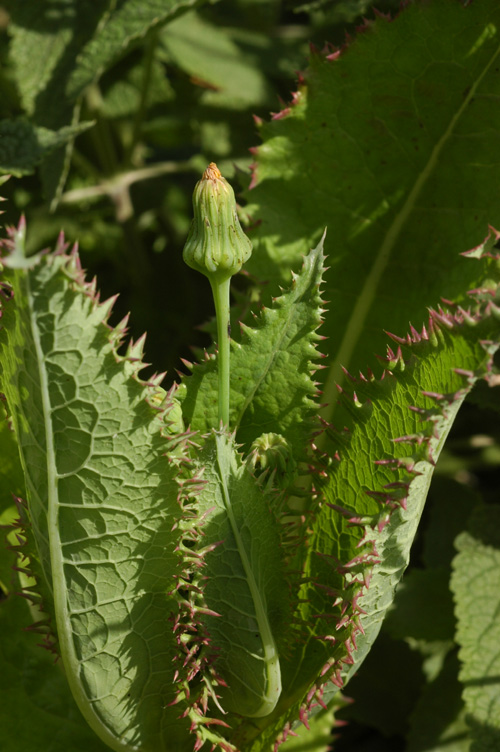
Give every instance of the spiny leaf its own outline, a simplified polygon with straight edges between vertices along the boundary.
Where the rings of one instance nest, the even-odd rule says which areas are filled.
[[[166,422],[173,397],[167,397],[158,409],[153,399],[158,387],[139,381],[143,340],[131,345],[123,358],[115,352],[125,332],[122,324],[112,331],[106,324],[113,300],[99,304],[94,285],[85,283],[76,251],[67,257],[62,240],[56,253],[25,260],[22,253],[23,227],[11,233],[14,254],[2,260],[5,266],[2,283],[1,382],[14,425],[27,485],[29,521],[25,534],[32,539],[39,572],[52,607],[59,644],[69,684],[82,713],[99,736],[114,750],[164,750],[187,732],[186,723],[178,723],[174,734],[168,726],[178,713],[167,706],[174,696],[172,660],[178,651],[170,621],[178,606],[169,592],[175,590],[174,576],[181,566],[174,523],[182,515],[177,500],[176,467],[183,454],[170,461],[164,456],[169,448]]]
[[[412,541],[421,515],[434,465],[459,407],[477,379],[491,377],[492,356],[500,343],[500,311],[493,299],[497,286],[490,282],[489,288],[476,293],[470,310],[431,311],[430,319],[420,334],[414,328],[406,338],[395,337],[399,345],[395,353],[389,347],[381,379],[369,372],[356,379],[350,377],[351,386],[340,391],[338,410],[338,428],[329,428],[328,454],[323,458],[324,469],[315,480],[317,491],[321,490],[326,501],[308,504],[308,545],[295,619],[315,625],[313,631],[297,642],[287,662],[283,662],[283,685],[288,688],[272,717],[267,718],[260,737],[247,724],[237,729],[252,750],[261,749],[277,732],[317,702],[327,702],[362,662],[379,631],[384,615],[394,596],[394,590],[407,565]]]
[[[247,269],[271,283],[268,288],[271,294],[328,225],[332,239],[325,293],[333,306],[323,332],[329,337],[331,362],[323,398],[331,407],[323,416],[330,421],[335,407],[335,383],[344,383],[343,365],[354,373],[365,366],[368,355],[385,347],[382,330],[403,331],[409,321],[421,321],[424,309],[441,299],[459,300],[466,290],[477,286],[476,270],[456,254],[472,246],[488,222],[500,226],[500,208],[496,191],[500,150],[500,31],[500,8],[496,0],[464,4],[451,0],[410,3],[392,22],[383,17],[366,23],[353,42],[341,50],[330,48],[326,54],[314,54],[291,104],[262,126],[263,144],[255,150],[254,189],[247,194],[249,212],[260,223],[255,233],[254,252]]]
[[[203,649],[201,666],[208,686],[200,698],[190,690],[194,711],[209,699],[215,688],[219,700],[213,710],[219,719],[231,723],[231,716],[220,715],[217,708],[242,716],[257,718],[269,715],[278,700],[282,690],[280,662],[286,641],[284,637],[290,616],[289,589],[284,573],[283,554],[279,545],[280,535],[273,505],[277,495],[256,481],[236,451],[233,438],[213,431],[205,440],[203,447],[196,450],[195,477],[200,476],[200,485],[187,500],[186,511],[196,510],[198,545],[186,551],[187,556],[194,550],[196,568],[190,580],[190,619],[180,623],[181,632],[190,635],[186,651],[189,657],[179,669],[181,675],[191,675],[201,657],[191,649],[202,638]],[[202,741],[207,737],[201,713],[190,717],[198,720],[195,730]],[[186,520],[189,530],[193,530],[193,522],[188,513]]]
[[[19,117],[19,119],[0,121],[0,172],[9,173],[17,177],[33,173],[35,168],[43,158],[59,147],[63,146],[88,129],[93,126],[93,122],[85,122],[77,125],[63,127],[56,131],[34,125],[26,120]]]
[[[231,376],[230,425],[237,430],[237,438],[246,448],[263,433],[273,432],[282,434],[291,446],[295,459],[302,460],[318,408],[313,399],[317,390],[311,377],[315,361],[320,357],[315,346],[320,338],[315,331],[321,325],[322,303],[319,289],[322,279],[324,260],[322,240],[305,258],[302,272],[293,278],[291,289],[274,300],[273,307],[264,309],[256,320],[255,328],[243,327],[240,342],[231,342]],[[184,379],[179,395],[182,402],[185,421],[195,430],[205,431],[217,424],[217,361],[210,358],[200,365],[194,366],[192,375]]]
[[[471,752],[484,752],[497,748],[500,744],[500,543],[500,508],[492,506],[485,506],[473,511],[467,531],[458,536],[456,543],[458,551],[453,564],[452,587],[455,596],[458,625],[456,638],[461,647],[459,657],[462,665],[459,677],[464,687],[463,696],[466,708],[466,719],[472,739]]]

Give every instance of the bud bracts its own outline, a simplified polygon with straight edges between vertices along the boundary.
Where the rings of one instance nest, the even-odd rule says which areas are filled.
[[[238,272],[251,255],[252,243],[242,230],[237,214],[234,192],[231,186],[222,176],[215,163],[210,163],[194,190],[193,197],[194,217],[183,253],[184,261],[192,268],[221,283]]]

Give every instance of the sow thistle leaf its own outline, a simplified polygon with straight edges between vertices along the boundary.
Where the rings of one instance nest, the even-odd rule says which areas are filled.
[[[282,434],[289,443],[297,460],[302,460],[318,408],[313,399],[317,392],[312,376],[314,361],[320,358],[315,346],[321,338],[316,332],[322,321],[322,302],[319,290],[324,269],[323,238],[316,248],[305,257],[302,272],[293,278],[291,288],[273,301],[273,307],[263,309],[253,328],[242,326],[241,342],[231,341],[231,370],[230,425],[236,429],[238,441],[248,450],[252,442],[263,433],[274,432]],[[199,365],[194,365],[192,375],[184,379],[178,395],[182,403],[185,422],[195,430],[205,432],[211,427],[217,425],[217,360],[212,356]]]
[[[151,406],[156,386],[138,380],[142,342],[130,347],[124,358],[115,354],[125,327],[112,330],[105,324],[113,301],[99,304],[93,286],[85,284],[76,253],[67,256],[61,243],[56,253],[26,260],[23,256],[23,226],[12,234],[14,253],[3,260],[5,267],[2,283],[1,381],[15,429],[26,479],[29,514],[25,532],[32,571],[39,577],[44,606],[52,620],[71,690],[86,720],[109,747],[116,750],[166,750],[187,732],[186,722],[178,722],[174,731],[169,727],[179,712],[166,706],[175,698],[172,661],[178,650],[170,622],[178,607],[172,595],[181,566],[174,523],[180,518],[175,461],[167,459],[166,412],[173,407],[171,398]]]
[[[296,717],[304,718],[316,702],[327,702],[361,664],[379,631],[384,615],[392,602],[396,586],[408,563],[410,547],[421,515],[434,465],[461,403],[478,378],[490,378],[493,354],[500,344],[500,310],[493,301],[497,286],[492,284],[478,293],[469,312],[457,307],[450,310],[432,310],[427,326],[419,333],[414,328],[406,338],[397,338],[396,353],[389,347],[380,379],[369,371],[340,391],[336,426],[328,429],[328,452],[323,459],[325,480],[317,479],[317,488],[322,490],[323,503],[311,499],[307,519],[307,557],[303,567],[304,580],[294,618],[303,623],[305,633],[281,665],[284,693],[274,713],[262,723],[260,736],[246,724],[237,730],[252,752],[266,748],[276,734],[287,732]],[[306,624],[315,626],[308,633]]]
[[[105,325],[112,304],[97,302],[93,287],[84,283],[76,254],[67,256],[61,244],[55,254],[26,259],[22,253],[23,225],[10,235],[14,253],[5,259],[2,285],[1,382],[13,420],[27,484],[29,512],[25,527],[31,569],[44,584],[42,604],[52,617],[71,690],[86,720],[111,749],[152,752],[198,748],[206,741],[221,748],[256,752],[288,737],[292,724],[326,703],[360,663],[373,642],[405,566],[433,468],[459,405],[477,379],[490,376],[492,357],[500,342],[500,314],[493,280],[471,296],[471,308],[431,311],[428,326],[397,340],[396,352],[389,347],[380,379],[369,372],[339,392],[338,427],[328,427],[328,454],[314,453],[314,489],[303,491],[299,510],[252,476],[238,455],[233,438],[213,431],[198,443],[183,431],[175,398],[138,379],[142,343],[131,346],[123,358],[116,353],[124,325],[111,330]],[[290,312],[310,300],[316,321],[322,251],[320,245],[305,261],[304,270],[275,312],[277,318],[288,300]],[[304,336],[310,357],[314,357],[313,326],[297,327],[288,347]],[[483,268],[483,275],[494,276],[496,260],[467,261]],[[488,255],[498,235],[493,233],[476,256]],[[302,294],[290,304],[294,291],[302,285]]]
[[[18,119],[0,121],[0,172],[8,173],[17,177],[28,174],[32,174],[42,159],[56,149],[66,144],[93,125],[93,122],[85,122],[77,125],[63,127],[56,131],[35,125],[22,118]]]
[[[197,455],[196,465],[202,473],[203,484],[196,498],[197,511],[203,523],[202,550],[208,551],[204,558],[203,577],[203,603],[208,612],[201,617],[201,625],[208,635],[208,650],[215,658],[216,671],[228,688],[219,691],[222,708],[244,716],[259,717],[268,715],[273,709],[281,693],[280,655],[290,614],[289,591],[284,574],[278,524],[272,510],[273,492],[257,482],[235,450],[234,439],[213,431]],[[194,604],[198,597],[195,589]]]
[[[268,288],[271,294],[327,226],[333,239],[324,294],[334,303],[323,332],[331,342],[331,362],[323,401],[335,406],[335,383],[344,383],[343,366],[354,372],[365,367],[368,354],[385,348],[383,330],[405,331],[408,321],[421,321],[424,308],[442,297],[458,301],[465,291],[478,285],[477,269],[456,254],[471,247],[488,222],[500,226],[500,207],[497,196],[500,155],[500,8],[496,0],[466,4],[449,0],[410,3],[393,21],[378,17],[345,50],[313,55],[293,102],[262,127],[263,144],[255,150],[254,189],[247,194],[249,212],[260,223],[255,232],[254,252],[247,269],[271,283]],[[332,406],[324,418],[332,420]]]
[[[497,748],[500,743],[500,522],[500,509],[492,506],[485,506],[474,511],[469,522],[468,531],[459,535],[455,541],[458,552],[453,563],[452,588],[455,598],[458,624],[456,638],[460,646],[459,657],[462,665],[459,677],[464,687],[463,698],[465,702],[466,718],[472,740],[471,752],[483,752]]]

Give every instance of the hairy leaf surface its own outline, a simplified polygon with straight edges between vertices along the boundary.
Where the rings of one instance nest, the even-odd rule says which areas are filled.
[[[453,563],[452,588],[455,598],[458,624],[456,637],[460,647],[459,655],[462,665],[459,677],[464,687],[463,696],[466,709],[466,719],[472,739],[471,752],[483,752],[497,748],[500,741],[500,510],[493,506],[485,506],[473,511],[467,531],[458,536],[456,543],[458,551]]]
[[[477,284],[476,270],[457,254],[475,244],[488,223],[499,225],[498,179],[500,156],[500,10],[496,0],[472,3],[465,7],[454,0],[436,0],[432,3],[412,2],[393,22],[379,16],[344,50],[314,56],[292,103],[261,128],[264,143],[257,148],[253,190],[247,194],[253,218],[260,221],[248,269],[264,279],[275,282],[287,277],[289,268],[297,268],[301,255],[329,226],[329,265],[325,293],[333,305],[324,333],[329,337],[331,362],[323,401],[335,405],[335,384],[344,382],[343,366],[354,372],[365,367],[369,354],[384,347],[383,330],[405,331],[408,321],[421,322],[425,308],[443,296],[454,301]],[[324,416],[330,420],[333,407]]]

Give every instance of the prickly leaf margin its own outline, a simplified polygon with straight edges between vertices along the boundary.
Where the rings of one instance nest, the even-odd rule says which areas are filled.
[[[274,714],[261,727],[260,736],[245,723],[235,733],[242,746],[257,752],[278,737],[278,744],[287,738],[297,717],[306,724],[309,715],[328,703],[359,666],[376,638],[386,611],[393,599],[395,588],[408,563],[410,549],[423,507],[434,466],[461,403],[472,387],[480,379],[490,380],[493,374],[493,355],[500,345],[500,311],[498,305],[498,288],[494,244],[500,236],[493,229],[483,244],[470,253],[470,263],[481,263],[486,285],[471,292],[468,308],[451,305],[431,310],[426,324],[418,332],[413,326],[406,337],[391,336],[393,341],[382,359],[383,371],[377,378],[370,369],[356,377],[346,374],[349,387],[339,387],[338,425],[327,427],[327,452],[316,454],[315,488],[307,509],[308,546],[294,622],[302,624],[303,638],[283,663],[283,695]]]
[[[36,609],[45,612],[34,627],[43,632],[51,648],[61,654],[70,687],[80,709],[92,728],[113,750],[166,749],[172,737],[171,722],[176,719],[168,704],[174,697],[172,660],[178,650],[170,623],[178,608],[174,576],[181,568],[174,523],[183,515],[178,502],[178,475],[185,436],[170,437],[168,413],[175,407],[173,395],[160,395],[155,376],[146,384],[139,379],[143,341],[130,344],[124,356],[117,353],[125,331],[124,321],[112,330],[106,323],[114,300],[100,303],[93,284],[85,282],[76,250],[68,255],[62,238],[55,253],[27,259],[23,256],[24,224],[10,233],[11,255],[3,258],[2,301],[2,387],[15,430],[26,481],[27,505],[21,503],[22,527],[18,550],[30,560],[25,574],[36,577],[37,585],[28,584],[24,591]],[[186,723],[175,724],[181,737],[187,733]]]

